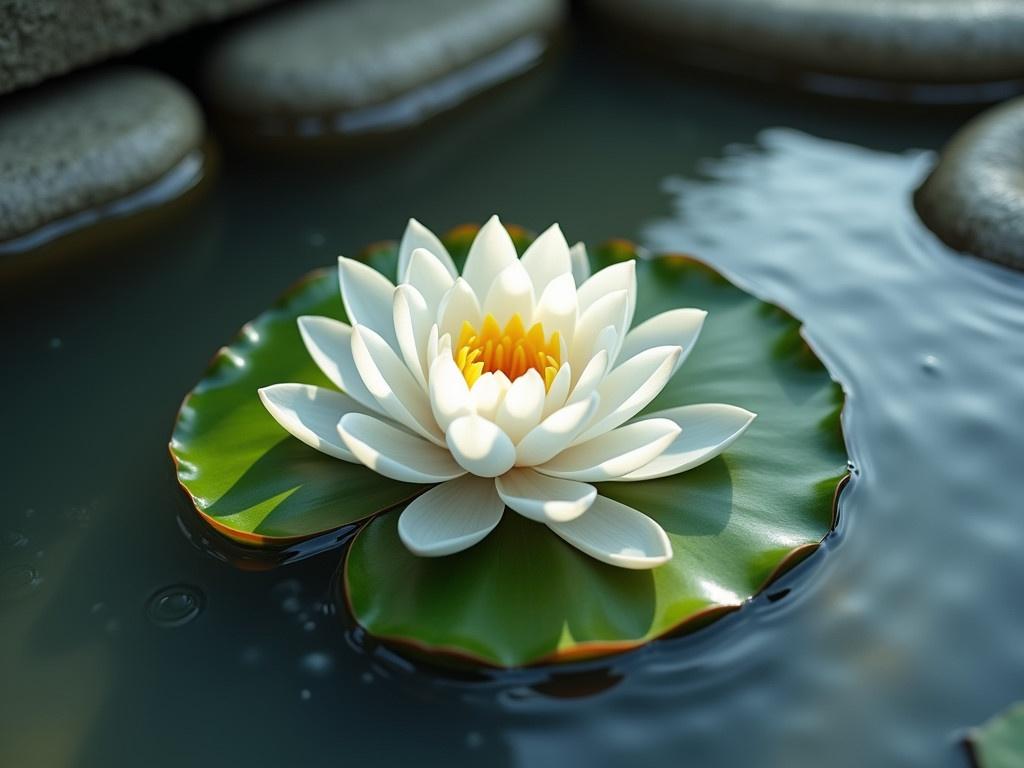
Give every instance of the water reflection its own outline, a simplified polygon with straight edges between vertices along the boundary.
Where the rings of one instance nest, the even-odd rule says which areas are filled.
[[[178,766],[207,761],[277,765],[414,764],[428,753],[444,754],[448,765],[629,764],[639,754],[663,764],[817,766],[914,765],[964,768],[957,742],[962,726],[983,721],[1024,692],[1024,619],[1013,611],[1024,576],[1020,415],[1024,409],[1024,286],[1020,275],[949,252],[917,224],[908,197],[928,158],[901,148],[938,145],[963,116],[828,102],[651,71],[582,46],[567,60],[405,143],[335,161],[272,158],[226,147],[225,173],[207,201],[172,227],[94,248],[87,257],[3,286],[8,368],[5,463],[11,471],[0,526],[28,537],[26,548],[0,546],[0,564],[36,567],[44,580],[27,598],[0,602],[0,651],[8,661],[0,703],[0,765]],[[175,483],[165,444],[180,397],[196,380],[217,343],[263,309],[293,277],[398,229],[409,212],[442,229],[496,210],[531,227],[558,218],[565,229],[590,242],[630,235],[646,220],[645,240],[653,248],[694,252],[806,320],[813,342],[850,390],[846,425],[859,474],[844,493],[842,519],[824,547],[743,609],[702,630],[593,666],[519,671],[499,676],[441,674],[372,643],[314,606],[333,603],[335,552],[248,572],[226,566],[220,540],[190,544],[177,526],[195,518]],[[143,608],[156,589],[186,581],[204,591],[206,607],[197,619],[171,632],[152,625]],[[768,133],[764,146],[721,151],[724,142],[752,142],[757,127],[786,124],[897,152],[870,151],[790,133]],[[335,667],[326,679],[303,674],[300,660],[315,652],[331,653]],[[60,512],[80,505],[91,510],[84,528]],[[21,408],[27,385],[40,408]],[[587,695],[553,698],[575,674],[567,688]]]

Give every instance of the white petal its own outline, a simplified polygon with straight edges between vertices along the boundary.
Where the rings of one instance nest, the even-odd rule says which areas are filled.
[[[571,275],[571,263],[568,245],[558,224],[553,224],[539,236],[524,252],[521,263],[529,274],[538,296],[540,295],[551,281],[563,275]]]
[[[630,260],[614,264],[600,271],[588,279],[579,287],[577,295],[581,317],[591,307],[612,291],[623,289],[627,291],[627,305],[625,323],[620,327],[620,342],[631,325],[635,310],[637,291],[635,260]],[[617,349],[610,359],[613,365],[618,353]]]
[[[429,377],[429,372],[433,364],[437,357],[441,347],[441,341],[437,324],[432,325],[427,341],[425,367]],[[448,343],[450,346],[450,337]]]
[[[602,349],[587,363],[567,400],[568,403],[578,402],[590,396],[597,388],[606,375],[609,365],[609,354],[606,349]]]
[[[460,277],[442,299],[438,311],[437,322],[441,336],[448,334],[454,342],[458,340],[464,320],[478,329],[481,327],[482,314],[479,302],[476,294],[470,285]]]
[[[633,508],[599,495],[586,513],[571,521],[559,523],[548,523],[549,527],[563,539],[583,552],[603,562],[628,569],[650,569],[669,561],[673,556],[671,544],[666,533],[655,521]]]
[[[569,361],[574,371],[583,371],[590,360],[597,352],[599,338],[608,326],[612,327],[614,348],[609,352],[609,363],[613,364],[617,350],[628,326],[629,302],[629,293],[625,290],[614,290],[600,297],[585,309],[580,304],[581,314],[577,322],[569,353],[570,357]]]
[[[419,386],[416,380],[392,348],[379,335],[361,325],[353,329],[352,340],[353,357],[363,381],[384,412],[400,424],[410,429],[438,445],[444,445],[443,436],[433,416],[428,396]]]
[[[542,418],[546,418],[566,404],[571,384],[571,369],[568,363],[563,363],[556,374],[546,395],[542,414]]]
[[[473,413],[469,388],[463,375],[452,358],[450,354],[438,354],[430,368],[429,387],[431,409],[438,424],[442,430],[447,430],[454,419]]]
[[[430,252],[419,247],[413,252],[402,283],[413,285],[423,296],[432,313],[436,315],[437,310],[444,295],[454,283],[455,279],[448,271],[446,266],[435,256]]]
[[[349,413],[342,417],[337,426],[338,432],[347,448],[360,462],[382,475],[402,482],[419,483],[435,483],[453,479],[465,475],[465,470],[455,462],[449,451],[374,417],[357,413]]]
[[[470,473],[482,477],[495,477],[509,470],[515,463],[515,449],[510,439],[498,426],[488,420],[476,415],[468,415],[454,420],[449,426],[446,432],[447,443],[455,460]]]
[[[497,491],[504,503],[515,511],[530,519],[541,522],[555,521],[560,522],[571,520],[583,514],[595,500],[597,493],[593,485],[549,477],[527,468],[515,468],[495,479]]]
[[[492,283],[499,273],[518,259],[512,240],[497,216],[492,216],[477,234],[468,252],[462,275],[479,297],[486,296]]]
[[[439,485],[413,500],[399,516],[398,533],[404,545],[416,555],[428,557],[444,556],[469,548],[487,536],[499,523],[504,511],[504,504],[499,497],[492,480],[467,475]]]
[[[424,299],[417,289],[410,285],[404,284],[397,287],[394,296],[394,325],[400,351],[407,367],[421,387],[425,390],[427,385],[426,378],[426,352],[433,319]]]
[[[591,275],[590,265],[586,250],[585,243],[578,242],[570,248],[570,258],[573,278],[577,286],[582,285]]]
[[[364,325],[379,334],[390,345],[397,347],[393,323],[393,295],[395,287],[386,277],[368,265],[345,257],[338,257],[339,277],[343,302],[351,325]]]
[[[601,398],[601,404],[587,428],[574,442],[579,444],[619,426],[634,416],[660,393],[670,378],[681,351],[680,347],[666,346],[645,350],[615,368],[598,386],[597,391]]]
[[[516,447],[516,465],[521,466],[532,466],[548,462],[568,447],[590,420],[599,403],[599,397],[595,392],[587,399],[561,408],[546,418],[520,441]]]
[[[545,464],[536,467],[538,471],[548,475],[587,482],[600,482],[623,476],[649,463],[666,449],[680,432],[680,427],[671,419],[645,419],[608,432],[587,442],[570,447]]]
[[[292,435],[308,445],[326,454],[346,461],[358,463],[358,461],[342,442],[337,432],[337,423],[344,414],[350,412],[366,413],[364,407],[350,397],[342,393],[310,385],[286,383],[264,387],[259,390],[259,397],[271,416]]]
[[[528,325],[534,313],[534,291],[530,277],[518,260],[503,270],[492,283],[481,308],[484,315],[491,314],[503,328],[514,314],[518,314],[523,323]]]
[[[331,318],[319,316],[300,316],[298,320],[299,331],[307,350],[320,369],[331,382],[365,407],[380,412],[380,407],[361,379],[352,356],[351,344],[352,328],[346,324]]]
[[[577,319],[577,304],[575,284],[570,274],[564,274],[551,281],[541,294],[532,321],[542,323],[546,337],[557,331],[567,344],[571,344]]]
[[[739,407],[723,404],[697,404],[673,408],[653,414],[649,418],[665,418],[674,420],[683,430],[663,453],[644,466],[615,480],[634,481],[645,480],[672,475],[697,467],[722,453],[745,432],[757,415]]]
[[[578,298],[581,312],[594,303],[603,296],[615,290],[626,290],[630,295],[630,317],[635,306],[636,294],[636,271],[635,260],[631,259],[626,261],[615,263],[597,272],[582,283],[578,289]]]
[[[673,369],[673,374],[679,369],[694,347],[707,314],[704,310],[689,308],[679,308],[662,313],[651,318],[630,330],[625,336],[620,354],[623,359],[628,359],[646,349],[659,346],[680,346],[682,352]]]
[[[513,443],[517,442],[540,422],[546,395],[544,381],[536,370],[530,368],[526,373],[514,380],[498,408],[495,421]]]
[[[396,277],[399,282],[409,282],[406,277],[412,254],[416,249],[421,248],[433,254],[454,280],[457,275],[457,271],[447,250],[434,233],[415,219],[410,218],[399,246],[398,268]]]
[[[500,372],[490,372],[481,374],[470,390],[470,397],[472,410],[479,415],[494,422],[498,409],[512,384],[505,374]]]

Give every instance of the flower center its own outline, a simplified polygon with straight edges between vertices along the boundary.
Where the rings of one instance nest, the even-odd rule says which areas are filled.
[[[509,320],[503,330],[492,314],[487,314],[479,331],[467,321],[463,323],[458,342],[453,351],[453,357],[470,388],[483,373],[503,372],[511,382],[531,369],[539,372],[548,390],[559,369],[561,355],[559,334],[555,332],[546,340],[542,324],[537,322],[527,330],[518,312]]]

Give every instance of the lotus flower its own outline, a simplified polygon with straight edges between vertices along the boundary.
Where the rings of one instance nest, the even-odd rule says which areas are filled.
[[[634,261],[620,262],[591,275],[583,244],[569,248],[557,224],[548,229],[518,258],[513,242],[497,217],[492,217],[473,240],[461,276],[439,238],[411,219],[399,247],[397,287],[372,267],[347,258],[339,258],[340,291],[351,325],[321,316],[301,316],[298,327],[309,354],[339,391],[297,383],[276,384],[259,390],[263,404],[280,425],[299,440],[340,460],[362,464],[387,478],[428,487],[401,512],[397,530],[407,549],[420,556],[443,556],[474,546],[498,525],[506,508],[545,525],[571,545],[602,562],[633,569],[652,568],[672,558],[672,548],[664,529],[642,512],[598,494],[593,482],[640,481],[682,473],[717,456],[742,434],[754,418],[754,413],[725,404],[688,405],[637,417],[675,374],[696,342],[707,312],[686,308],[664,312],[630,329],[638,296]]]

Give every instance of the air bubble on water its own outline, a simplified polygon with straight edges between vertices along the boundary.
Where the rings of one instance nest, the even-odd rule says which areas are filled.
[[[20,548],[26,546],[28,542],[28,538],[21,532],[12,530],[4,533],[0,538],[0,544],[7,547],[14,548]]]
[[[926,374],[933,375],[938,375],[940,372],[940,361],[935,355],[927,354],[921,360],[921,368]]]
[[[78,526],[80,528],[84,528],[90,525],[92,516],[92,510],[89,505],[75,505],[66,510],[62,515],[63,519],[70,524]]]
[[[155,625],[166,628],[179,627],[192,621],[202,610],[204,601],[203,594],[199,588],[188,585],[172,585],[156,592],[149,600],[146,607],[147,616]]]
[[[307,653],[301,660],[301,666],[304,671],[309,674],[316,677],[326,677],[333,671],[334,665],[334,659],[330,654],[320,651]]]
[[[22,597],[30,593],[41,583],[42,579],[37,569],[24,565],[18,565],[0,571],[0,599],[17,598]]]
[[[465,741],[466,747],[470,749],[479,749],[483,744],[483,735],[476,731],[471,731],[466,734]]]
[[[292,613],[297,613],[301,608],[301,604],[298,597],[302,590],[302,586],[300,581],[296,579],[286,579],[272,586],[270,592],[270,596],[285,612]]]
[[[298,579],[290,578],[276,583],[271,589],[271,595],[277,598],[281,598],[298,594],[302,591],[302,587],[301,583]]]
[[[311,697],[311,693],[309,689],[302,689],[300,692],[300,698],[304,701],[308,701]]]

